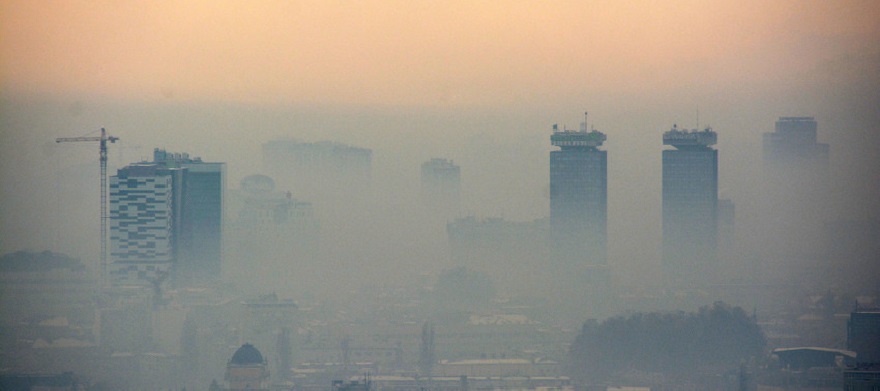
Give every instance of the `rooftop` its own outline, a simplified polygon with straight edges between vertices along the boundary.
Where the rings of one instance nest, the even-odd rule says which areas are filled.
[[[663,134],[663,145],[670,145],[679,149],[698,148],[706,148],[717,143],[717,133],[708,127],[701,131],[696,129],[690,130],[680,129],[674,124],[673,128]]]
[[[564,129],[559,131],[557,124],[553,126],[553,133],[551,136],[551,145],[559,147],[563,149],[572,148],[595,148],[601,146],[607,138],[605,134],[595,130],[587,131],[585,125],[582,124],[581,130],[577,131]]]
[[[265,363],[262,354],[252,345],[248,343],[245,343],[234,353],[229,363],[231,365],[259,365]]]

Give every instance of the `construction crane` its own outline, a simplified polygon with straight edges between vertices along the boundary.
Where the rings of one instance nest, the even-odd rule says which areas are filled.
[[[107,142],[115,143],[120,138],[112,136],[108,136],[105,129],[101,127],[101,136],[68,137],[56,138],[56,143],[69,142],[99,142],[100,182],[100,224],[101,234],[100,275],[99,279],[102,289],[104,286],[107,264],[107,196],[108,192],[107,187],[107,165],[108,155]]]

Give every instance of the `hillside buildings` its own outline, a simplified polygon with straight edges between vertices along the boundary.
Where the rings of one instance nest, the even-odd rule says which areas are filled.
[[[663,134],[663,144],[676,148],[662,151],[662,256],[666,282],[675,286],[710,283],[716,267],[718,220],[718,151],[711,147],[717,142],[717,134],[710,129],[687,131],[674,127]]]

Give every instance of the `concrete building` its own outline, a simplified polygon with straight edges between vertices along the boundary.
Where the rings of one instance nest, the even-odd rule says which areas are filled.
[[[187,285],[197,282],[211,281],[220,278],[222,259],[223,193],[225,186],[225,163],[205,163],[199,158],[190,158],[188,154],[170,153],[156,147],[153,162],[135,163],[118,170],[117,175],[110,178],[110,235],[111,253],[110,282],[115,285],[146,285],[155,280],[169,276],[179,285]]]
[[[663,262],[666,282],[675,286],[712,284],[717,261],[718,205],[718,151],[710,147],[717,143],[717,134],[710,129],[687,131],[674,127],[663,134],[663,144],[676,148],[662,151],[662,239]]]
[[[460,198],[460,167],[450,160],[441,158],[433,158],[421,164],[421,195],[423,203],[429,211],[433,211],[447,219],[455,218],[459,214]]]
[[[244,289],[254,289],[251,293],[258,293],[265,289],[270,289],[285,295],[297,295],[317,288],[324,282],[319,279],[307,279],[296,284],[289,283],[297,276],[316,275],[323,267],[318,258],[320,244],[320,228],[312,203],[294,199],[291,193],[276,190],[274,179],[264,175],[250,175],[242,179],[239,189],[230,190],[229,207],[231,220],[224,241],[227,247],[224,272],[228,276],[236,276],[236,281]]]
[[[862,365],[849,368],[843,371],[843,390],[848,391],[875,391],[880,389],[880,364],[875,364],[871,365]]]
[[[550,152],[550,228],[554,257],[558,263],[574,265],[607,265],[607,152],[599,149],[607,138],[605,134],[594,130],[587,131],[585,121],[579,131],[559,130],[555,124],[550,144],[561,149]]]
[[[289,189],[296,197],[311,200],[340,198],[344,199],[359,198],[369,191],[371,182],[372,160],[372,150],[329,141],[313,142],[303,142],[292,140],[273,140],[262,145],[264,170],[275,179],[281,187]]]
[[[186,153],[169,153],[162,149],[155,148],[154,153],[154,162],[170,169],[184,169],[180,190],[182,203],[178,211],[180,218],[177,247],[178,255],[174,278],[179,285],[187,285],[219,279],[221,275],[225,178],[225,163],[205,162],[199,157],[191,157]]]
[[[847,324],[847,348],[857,353],[856,360],[858,364],[880,364],[880,309],[876,308],[870,309],[857,309],[850,313],[850,318]]]

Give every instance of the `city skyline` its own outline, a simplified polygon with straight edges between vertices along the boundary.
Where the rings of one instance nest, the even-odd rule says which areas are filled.
[[[141,2],[108,0],[44,2],[0,0],[0,330],[0,383],[54,381],[87,389],[222,389],[236,385],[311,390],[370,386],[337,380],[368,373],[377,389],[604,389],[612,386],[749,389],[807,382],[835,384],[871,374],[840,369],[855,356],[876,353],[875,334],[858,331],[875,323],[880,297],[880,163],[880,8],[871,0],[600,2],[341,1],[219,0]],[[246,344],[260,368],[244,382],[230,358]],[[113,173],[110,218],[101,219],[102,192],[101,161]],[[797,357],[821,357],[825,370],[796,372]],[[117,285],[106,290],[95,275],[101,265],[109,265]],[[111,265],[101,261],[105,226],[110,225]],[[98,140],[107,130],[109,144],[56,142]]]

